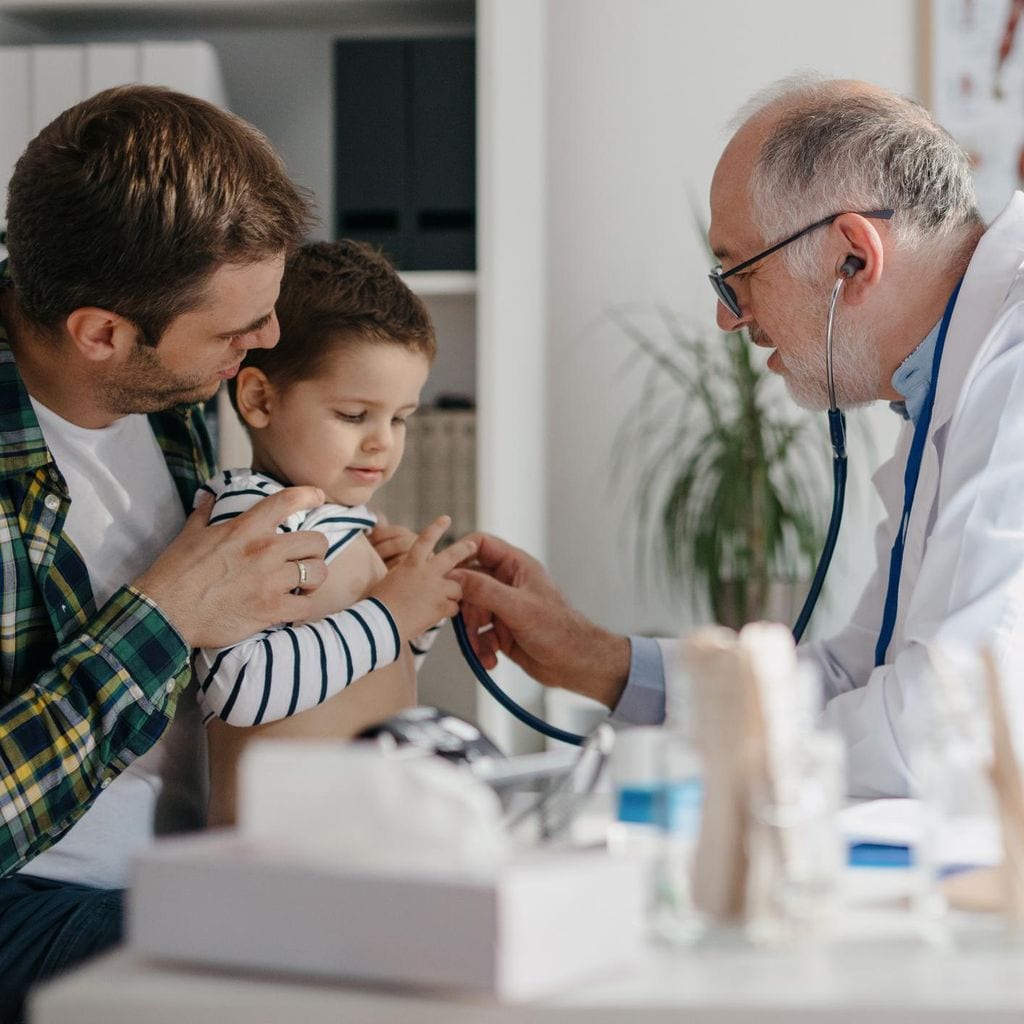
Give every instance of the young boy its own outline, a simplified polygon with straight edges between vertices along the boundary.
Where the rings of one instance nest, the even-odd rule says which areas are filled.
[[[366,537],[376,521],[365,505],[397,469],[403,455],[406,418],[415,411],[437,346],[428,313],[382,256],[355,242],[306,245],[288,260],[276,309],[282,336],[276,348],[251,350],[230,389],[232,401],[250,435],[253,450],[252,469],[223,471],[204,486],[216,496],[210,524],[237,516],[266,496],[294,483],[318,486],[327,498],[321,507],[291,516],[281,530],[313,530],[326,534],[328,578],[309,598],[309,612],[302,624],[285,623],[226,649],[197,651],[196,672],[210,743],[210,823],[234,820],[234,771],[242,748],[254,734],[350,737],[366,726],[417,701],[412,649],[423,653],[434,637],[424,630],[458,611],[459,587],[445,575],[474,550],[466,540],[435,556],[431,551],[449,523],[446,516],[434,521],[410,547],[401,530],[388,532],[389,571]],[[306,581],[303,562],[296,562],[295,585],[300,591]],[[394,546],[409,548],[396,562]]]

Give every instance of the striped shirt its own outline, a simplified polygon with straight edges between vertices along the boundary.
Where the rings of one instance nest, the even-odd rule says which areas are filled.
[[[100,607],[96,607],[87,568],[62,529],[70,506],[66,483],[48,448],[0,324],[0,693],[0,875],[10,874],[53,843],[76,822],[110,781],[157,741],[173,717],[179,696],[191,678],[189,650],[181,636],[149,598],[131,586],[122,586]],[[196,488],[211,472],[213,453],[199,408],[183,406],[148,417],[185,509],[191,509]]]
[[[216,717],[236,726],[252,726],[284,718],[320,704],[366,674],[394,662],[401,652],[401,640],[395,623],[385,604],[370,596],[350,607],[319,621],[271,627],[238,644],[219,649],[201,649],[196,652],[195,668],[199,683],[199,698],[205,723]],[[376,524],[376,517],[363,506],[351,507],[328,503],[312,510],[296,512],[278,527],[279,531],[316,530],[328,538],[328,562]],[[210,525],[238,516],[265,497],[283,489],[282,484],[263,474],[246,469],[224,471],[202,486],[215,496]],[[412,643],[414,654],[424,655],[439,627],[434,627]]]

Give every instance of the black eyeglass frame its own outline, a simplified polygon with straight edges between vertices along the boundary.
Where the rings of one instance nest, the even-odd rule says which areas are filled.
[[[742,310],[733,287],[726,283],[725,279],[748,268],[809,233],[823,226],[830,224],[839,217],[851,212],[863,217],[873,219],[891,219],[895,211],[891,209],[865,211],[839,211],[810,225],[723,273],[721,265],[716,266],[708,275],[710,281],[719,301],[737,318],[742,317]]]

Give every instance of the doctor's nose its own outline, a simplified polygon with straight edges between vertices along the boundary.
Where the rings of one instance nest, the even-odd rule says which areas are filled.
[[[752,318],[741,306],[741,314],[738,318],[719,300],[716,306],[716,321],[719,328],[725,332],[732,332],[738,330],[752,322]]]

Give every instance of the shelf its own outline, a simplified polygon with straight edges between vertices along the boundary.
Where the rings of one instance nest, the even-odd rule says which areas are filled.
[[[365,30],[374,33],[422,28],[449,31],[471,28],[474,20],[474,0],[294,0],[290,3],[279,0],[0,0],[0,16],[8,16],[40,28],[61,33],[71,32],[158,28],[264,27],[269,26],[292,27],[323,27]]]
[[[411,290],[421,297],[444,296],[472,296],[476,294],[477,286],[477,275],[475,271],[407,271],[401,273],[401,277]]]

